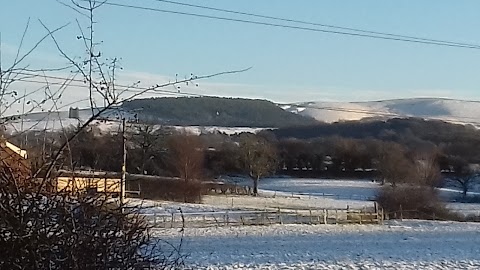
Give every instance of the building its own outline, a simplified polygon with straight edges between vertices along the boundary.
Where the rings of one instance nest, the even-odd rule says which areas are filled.
[[[4,138],[0,138],[0,168],[6,175],[11,174],[15,179],[20,180],[26,180],[30,178],[32,174],[31,165],[28,159],[27,152],[9,142]]]
[[[80,171],[58,170],[51,173],[53,180],[49,182],[47,189],[51,191],[62,192],[104,193],[109,196],[118,196],[121,192],[121,174],[112,172],[84,171]],[[6,175],[11,174],[17,180],[29,186],[33,187],[41,182],[42,177],[37,177],[39,181],[33,181],[32,172],[32,167],[28,157],[27,151],[18,147],[4,139],[0,139],[0,168]]]
[[[103,193],[106,195],[116,197],[121,193],[121,173],[109,172],[87,171],[85,170],[77,171],[60,170],[54,173],[55,179],[55,187],[58,192],[75,192],[98,193]]]

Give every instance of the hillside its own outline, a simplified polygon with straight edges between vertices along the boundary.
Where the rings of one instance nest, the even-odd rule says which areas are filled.
[[[372,138],[397,141],[416,139],[428,141],[437,144],[444,142],[472,142],[472,147],[480,144],[480,130],[477,129],[470,125],[463,125],[450,123],[438,120],[426,120],[418,118],[393,118],[387,120],[365,121],[349,121],[334,123],[321,123],[310,126],[281,128],[271,131],[279,138],[288,138],[309,139],[321,137],[325,137],[338,136],[348,138],[363,139]]]
[[[139,120],[168,125],[186,125],[240,127],[280,127],[312,124],[316,122],[313,118],[307,117],[289,112],[282,109],[272,102],[264,100],[243,99],[235,98],[197,97],[183,97],[179,98],[160,98],[138,99],[126,102],[122,106],[125,111],[134,111],[138,112]]]
[[[395,118],[417,118],[432,119],[461,124],[470,124],[476,127],[480,127],[480,103],[460,100],[427,98],[405,99],[364,102],[309,102],[293,104],[277,104],[264,100],[221,98],[189,98],[160,98],[142,99],[125,102],[122,108],[113,108],[102,115],[102,119],[117,120],[123,117],[133,121],[138,117],[140,121],[146,121],[163,125],[188,126],[203,126],[233,128],[238,127],[266,128],[279,127],[304,126],[314,125],[320,122],[329,123],[356,120],[371,121]],[[78,124],[78,120],[68,118],[68,110],[58,112],[51,112],[31,113],[24,116],[16,116],[6,128],[12,131],[16,131],[24,129],[58,129],[65,126]],[[79,109],[80,120],[85,121],[92,114],[90,109]],[[303,136],[308,136],[309,132]]]
[[[404,118],[409,117],[415,117],[429,119],[438,119],[455,123],[468,123],[480,125],[480,103],[473,101],[433,98],[414,98],[412,99],[401,99],[365,102],[309,102],[294,104],[282,105],[281,107],[290,112],[305,116],[312,117],[320,121],[329,123],[333,122],[353,120],[358,120],[367,118],[386,119],[396,117]]]

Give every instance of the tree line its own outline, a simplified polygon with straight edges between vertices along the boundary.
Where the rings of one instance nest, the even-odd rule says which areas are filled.
[[[477,140],[478,130],[440,122],[412,120],[397,120],[375,123],[364,123],[367,127],[387,125],[389,129],[382,131],[371,131],[367,134],[383,134],[387,132],[393,137],[346,137],[344,132],[329,133],[325,136],[310,138],[296,138],[283,135],[283,130],[263,131],[258,134],[244,133],[232,135],[217,133],[194,135],[184,131],[167,127],[143,124],[130,125],[125,135],[127,143],[127,169],[129,173],[151,175],[178,177],[186,181],[210,179],[227,174],[243,174],[252,177],[255,191],[261,178],[273,174],[281,174],[302,177],[372,177],[384,183],[388,182],[392,184],[406,182],[423,174],[423,181],[430,181],[432,185],[440,185],[439,178],[428,176],[424,167],[428,167],[437,174],[443,173],[458,184],[466,194],[471,185],[476,179],[476,171],[472,164],[478,163]],[[122,135],[118,132],[104,132],[93,126],[80,132],[66,150],[70,159],[63,161],[70,163],[75,168],[85,168],[108,171],[120,171],[122,162]],[[48,151],[55,151],[69,132],[76,132],[74,127],[69,131],[58,133],[46,133],[42,135],[31,133],[29,144],[31,151],[45,151],[40,157],[48,156]],[[352,127],[362,127],[362,123],[329,124],[336,131],[341,124],[347,131]],[[448,135],[450,130],[455,134],[462,134],[461,139]],[[401,123],[402,128],[390,129],[394,123]],[[300,131],[306,127],[298,127]]]

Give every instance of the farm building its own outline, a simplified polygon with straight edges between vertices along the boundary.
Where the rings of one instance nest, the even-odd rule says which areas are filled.
[[[13,144],[2,138],[0,141],[0,157],[1,161],[0,163],[0,167],[6,174],[10,174],[19,180],[24,180],[28,179],[31,175],[31,165],[27,158],[27,152],[18,147]]]
[[[60,170],[55,173],[55,184],[57,191],[81,192],[83,191],[89,193],[103,193],[110,195],[117,196],[121,191],[121,174],[113,172],[84,171],[74,171]]]
[[[118,195],[121,191],[121,174],[112,172],[80,171],[59,170],[52,173],[53,179],[51,187],[54,191],[83,192],[89,192],[104,193],[110,195]],[[36,181],[32,181],[32,172],[30,160],[28,158],[27,151],[18,147],[4,139],[0,139],[0,159],[1,157],[0,167],[5,173],[13,175],[15,178],[34,185]],[[41,176],[36,178],[42,178]]]

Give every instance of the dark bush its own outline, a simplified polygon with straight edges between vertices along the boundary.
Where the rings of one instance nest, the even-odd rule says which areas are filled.
[[[437,193],[434,189],[428,187],[418,186],[405,185],[401,186],[393,187],[388,186],[382,188],[377,198],[377,201],[384,211],[388,218],[429,219],[452,220],[458,220],[458,217],[447,209],[440,199]]]
[[[0,176],[0,269],[163,269],[177,265],[179,257],[171,253],[163,251],[159,241],[153,241],[148,232],[149,226],[138,213],[135,208],[126,210],[102,195],[89,195],[78,193],[58,193],[41,191],[38,187],[22,183],[29,183],[30,179],[26,181],[18,181],[9,171],[1,168]],[[37,181],[37,185],[43,185]]]
[[[133,190],[137,189],[140,193],[141,198],[146,199],[175,201],[180,202],[197,203],[201,202],[202,195],[207,194],[200,181],[189,181],[187,182],[181,179],[165,177],[143,176],[135,176],[128,180],[132,191]]]

